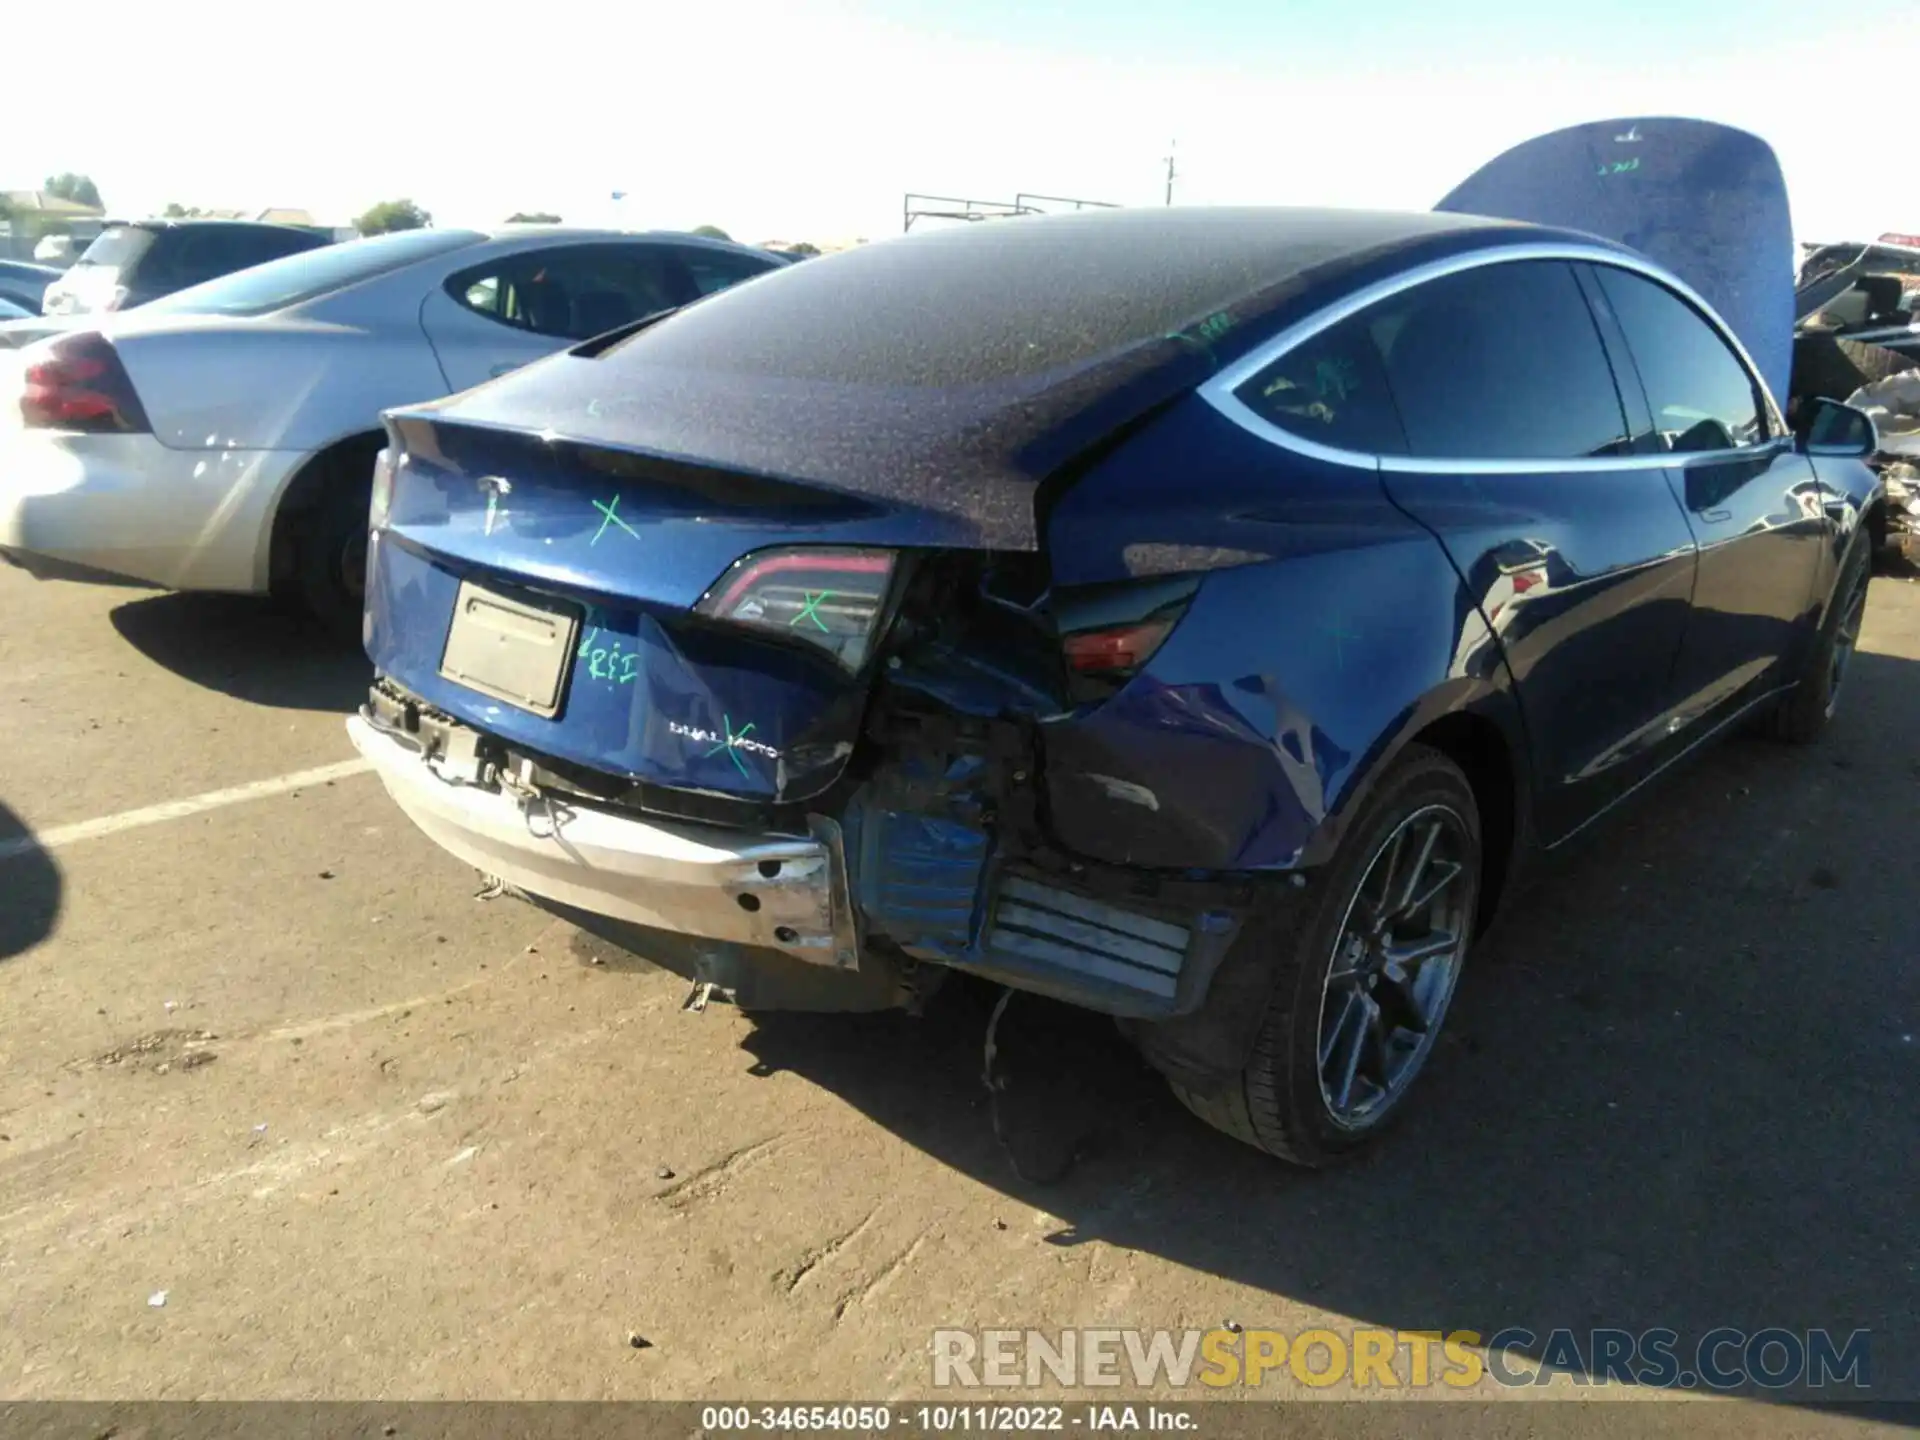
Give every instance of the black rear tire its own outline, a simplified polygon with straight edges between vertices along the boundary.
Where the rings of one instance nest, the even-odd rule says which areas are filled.
[[[1851,660],[1870,581],[1873,543],[1870,533],[1862,533],[1855,538],[1840,569],[1818,636],[1809,648],[1793,689],[1783,696],[1769,718],[1768,733],[1786,743],[1809,744],[1821,736],[1834,716]]]
[[[302,605],[330,636],[344,643],[357,643],[361,637],[365,599],[366,552],[372,476],[370,463],[361,468],[353,463],[362,457],[343,455],[331,463],[332,471],[316,504],[301,519],[295,550],[295,580]]]
[[[1287,1161],[1317,1169],[1362,1151],[1400,1117],[1408,1091],[1403,1088],[1362,1125],[1337,1120],[1322,1081],[1322,1011],[1343,935],[1382,848],[1414,817],[1440,808],[1458,819],[1464,843],[1461,903],[1469,937],[1483,868],[1481,829],[1474,792],[1460,768],[1438,751],[1415,744],[1398,760],[1370,797],[1324,874],[1320,899],[1311,921],[1273,955],[1275,975],[1266,1012],[1245,1068],[1220,1090],[1204,1093],[1169,1079],[1176,1096],[1200,1119],[1229,1135]],[[1415,1090],[1445,1016],[1445,999],[1405,1085]]]

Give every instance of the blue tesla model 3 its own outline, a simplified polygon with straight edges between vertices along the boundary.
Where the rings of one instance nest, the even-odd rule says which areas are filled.
[[[1641,119],[1557,131],[1494,160],[1431,213],[1145,208],[1017,219],[890,241],[782,269],[446,400],[392,412],[374,491],[365,636],[377,680],[350,733],[407,814],[446,850],[561,913],[694,936],[697,977],[751,1007],[910,1008],[955,970],[1111,1014],[1197,1115],[1274,1155],[1316,1166],[1360,1149],[1397,1115],[1431,1053],[1468,953],[1525,870],[1710,740],[1751,721],[1789,742],[1814,741],[1834,716],[1862,616],[1879,505],[1871,420],[1829,400],[1783,418],[1792,331],[1792,238],[1778,162],[1756,137],[1699,121]]]

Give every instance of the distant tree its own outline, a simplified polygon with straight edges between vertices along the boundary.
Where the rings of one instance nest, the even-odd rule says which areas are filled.
[[[364,236],[421,228],[431,225],[432,216],[408,198],[375,204],[355,222],[357,230]]]
[[[162,218],[177,219],[197,218],[204,213],[199,207],[186,207],[176,202],[170,202],[162,212]]]
[[[46,178],[43,188],[46,193],[71,202],[98,208],[103,208],[98,188],[89,176],[69,172]]]
[[[557,224],[562,222],[559,215],[546,212],[517,212],[507,218],[507,224]]]
[[[723,241],[730,241],[732,237],[720,227],[708,224],[704,224],[693,228],[691,234]]]
[[[797,256],[816,256],[822,253],[818,247],[810,242],[800,242],[787,247],[790,253]]]

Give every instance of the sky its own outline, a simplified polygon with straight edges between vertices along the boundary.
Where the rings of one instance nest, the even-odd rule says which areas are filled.
[[[1017,190],[1133,204],[1163,204],[1168,148],[1176,155],[1175,204],[1304,204],[1426,209],[1485,160],[1531,135],[1586,120],[1667,114],[1718,120],[1761,134],[1782,158],[1800,240],[1854,239],[1920,227],[1914,146],[1866,95],[1920,74],[1920,0],[1848,8],[1758,0],[1592,0],[1574,10],[1545,0],[1178,0],[565,0],[453,7],[414,0],[330,0],[323,6],[266,6],[255,0],[96,0],[86,8],[84,65],[15,65],[7,75],[11,118],[0,131],[0,189],[36,188],[49,173],[91,174],[113,215],[155,213],[171,201],[205,208],[294,206],[343,224],[378,200],[411,197],[444,224],[494,224],[515,210],[546,210],[578,223],[677,228],[714,223],[743,241],[878,239],[901,231],[903,191],[1009,201]],[[52,32],[78,22],[52,12]]]

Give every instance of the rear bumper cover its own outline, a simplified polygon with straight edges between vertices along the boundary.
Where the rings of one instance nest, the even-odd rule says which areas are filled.
[[[826,822],[813,837],[754,834],[686,823],[646,820],[464,782],[436,760],[357,715],[347,721],[349,736],[407,816],[444,850],[530,894],[642,925],[713,940],[769,948],[812,963],[849,969],[857,964],[857,948],[836,829]]]
[[[290,451],[174,450],[149,435],[96,435],[0,428],[0,547],[31,573],[51,577],[90,571],[165,588],[256,593],[266,589],[268,541],[274,504],[305,455]]]
[[[348,725],[349,735],[410,819],[444,850],[540,901],[703,941],[709,961],[746,946],[835,970],[847,981],[890,969],[902,959],[960,971],[1120,1017],[1164,1019],[1210,1008],[1210,984],[1240,930],[1248,899],[1235,884],[1154,882],[1141,873],[1052,865],[1006,855],[992,830],[966,820],[922,781],[953,772],[944,762],[927,771],[924,756],[899,758],[862,784],[833,817],[813,814],[781,833],[617,809],[588,799],[538,761],[382,682]]]

